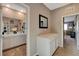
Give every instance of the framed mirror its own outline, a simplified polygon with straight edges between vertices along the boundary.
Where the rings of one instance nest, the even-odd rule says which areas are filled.
[[[39,14],[39,28],[48,28],[48,18],[44,16]]]

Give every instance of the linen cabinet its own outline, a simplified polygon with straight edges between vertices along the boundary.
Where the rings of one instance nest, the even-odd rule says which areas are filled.
[[[39,56],[49,56],[53,55],[53,54],[56,50],[58,47],[58,39],[57,34],[48,33],[48,34],[39,35],[37,38],[37,51]]]

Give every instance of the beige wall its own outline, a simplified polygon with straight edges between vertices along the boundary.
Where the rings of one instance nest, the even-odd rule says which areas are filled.
[[[33,54],[37,53],[37,48],[36,50],[37,46],[36,48],[37,43],[36,45],[37,37],[38,35],[43,32],[52,32],[50,31],[58,33],[59,37],[59,46],[62,47],[63,47],[63,17],[66,16],[75,14],[79,12],[79,4],[72,4],[59,8],[54,10],[50,12],[50,10],[46,8],[43,4],[27,4],[30,8],[30,55],[35,55]],[[41,14],[47,17],[48,17],[49,20],[47,21],[49,22],[48,25],[49,25],[48,29],[39,29],[39,14]],[[50,29],[52,28],[52,30]],[[52,24],[52,27],[51,26]]]
[[[69,5],[59,8],[50,12],[52,12],[51,18],[52,26],[52,32],[57,32],[59,35],[59,46],[62,47],[63,47],[63,17],[70,15],[77,14],[79,14],[79,4],[69,4]]]
[[[49,9],[48,9],[42,4],[38,4],[40,3],[36,4],[35,3],[33,4],[27,4],[30,8],[30,55],[35,55],[33,54],[37,53],[37,48],[36,50],[37,46],[36,48],[37,43],[36,45],[37,37],[40,33],[46,32],[50,32],[51,31],[51,27],[49,26],[51,26],[50,21],[50,13]],[[48,29],[39,29],[39,14],[43,15],[47,17],[48,17]]]

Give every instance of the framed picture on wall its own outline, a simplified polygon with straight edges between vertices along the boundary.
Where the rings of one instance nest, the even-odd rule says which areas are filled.
[[[39,14],[39,28],[48,28],[48,18],[44,16]]]

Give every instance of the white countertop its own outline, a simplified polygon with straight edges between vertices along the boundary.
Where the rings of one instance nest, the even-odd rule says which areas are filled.
[[[26,35],[26,33],[18,33],[14,34],[12,33],[8,33],[10,34],[5,34],[1,36],[3,37],[14,36],[22,35]]]
[[[58,36],[57,33],[45,33],[47,34],[42,34],[37,37],[46,38],[50,38],[48,39],[52,38],[56,38]]]

